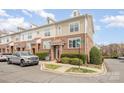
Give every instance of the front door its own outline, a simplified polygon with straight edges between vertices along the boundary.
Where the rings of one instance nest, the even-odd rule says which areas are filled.
[[[35,48],[32,48],[32,51],[34,55],[35,53]]]
[[[59,58],[59,46],[54,46],[54,58],[57,59]]]

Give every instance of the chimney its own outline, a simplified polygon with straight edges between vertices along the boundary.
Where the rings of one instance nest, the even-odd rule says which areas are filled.
[[[74,9],[76,10],[73,10],[72,15],[72,17],[75,17],[80,16],[80,13],[78,9]]]

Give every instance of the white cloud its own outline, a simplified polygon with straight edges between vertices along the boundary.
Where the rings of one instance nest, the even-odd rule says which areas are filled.
[[[46,18],[49,17],[55,20],[56,20],[55,17],[56,16],[52,13],[47,12],[44,10],[29,10],[27,11],[33,12],[38,15],[42,17],[42,18]]]
[[[0,16],[2,16],[9,17],[10,15],[6,13],[7,12],[1,9],[0,10]]]
[[[9,31],[7,32],[12,31],[17,31],[17,27],[22,27],[26,29],[26,28],[30,28],[30,24],[27,22],[25,22],[23,17],[15,17],[15,18],[1,19],[0,20],[0,31]]]
[[[101,30],[101,26],[99,25],[94,25],[94,30],[96,31],[100,31]]]
[[[107,27],[124,27],[124,15],[118,15],[116,16],[104,16],[103,20],[102,18],[101,21],[102,22],[103,22],[107,24]]]
[[[28,11],[23,9],[22,11],[24,14],[30,16],[28,17],[32,17],[32,14],[28,12],[30,11]]]

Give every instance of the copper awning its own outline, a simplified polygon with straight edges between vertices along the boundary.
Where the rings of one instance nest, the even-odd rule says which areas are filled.
[[[65,42],[61,40],[55,40],[51,42],[51,45],[64,45]]]

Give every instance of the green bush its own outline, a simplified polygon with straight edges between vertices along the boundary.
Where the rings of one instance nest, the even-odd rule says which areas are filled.
[[[82,63],[83,63],[81,59],[77,58],[73,58],[63,57],[61,60],[62,63],[67,64],[78,65],[82,65]],[[80,64],[79,62],[80,60]]]
[[[96,64],[97,65],[102,64],[102,55],[99,49],[95,47],[93,47],[92,49],[91,47],[90,54],[90,63],[92,64]]]
[[[70,58],[70,64],[75,65],[82,65],[82,63],[83,63],[81,59],[77,58]]]
[[[84,65],[86,62],[86,58],[87,58],[85,54],[82,54],[81,59]]]
[[[63,57],[66,58],[64,57],[69,58],[77,58],[83,60],[81,61],[84,65],[86,62],[86,55],[84,54],[80,54],[72,52],[73,53],[68,52],[70,53],[63,53],[61,56],[62,59]]]
[[[48,52],[40,52],[35,54],[39,57],[40,60],[45,60],[45,57],[48,56]]]
[[[61,62],[65,64],[69,64],[70,62],[70,58],[66,57],[63,57],[61,60]]]
[[[117,51],[112,51],[111,56],[113,58],[118,58],[118,54]]]

